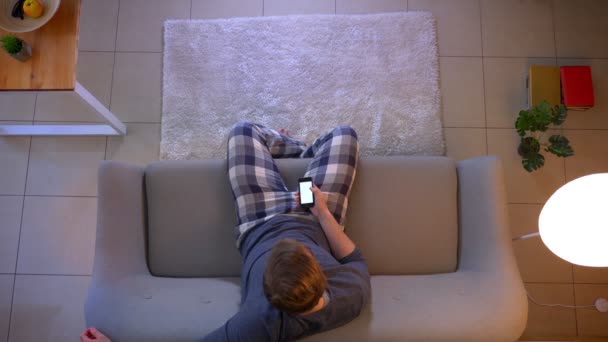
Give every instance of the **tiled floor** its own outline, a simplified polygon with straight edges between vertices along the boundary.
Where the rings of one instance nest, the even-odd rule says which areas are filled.
[[[0,138],[0,341],[73,341],[83,327],[83,304],[92,268],[96,207],[96,168],[101,159],[117,159],[144,164],[157,158],[160,138],[162,22],[168,18],[209,18],[307,13],[365,13],[395,11],[431,10],[438,19],[443,114],[448,154],[458,159],[497,153],[504,161],[513,236],[537,231],[536,218],[548,196],[566,181],[585,174],[608,171],[608,19],[608,0],[521,0],[517,1],[465,0],[83,0],[78,79],[129,126],[129,136],[122,138],[78,137],[66,138],[30,137]],[[583,64],[592,65],[597,105],[589,112],[571,112],[564,132],[571,139],[577,155],[566,160],[550,157],[541,172],[529,174],[522,170],[516,153],[517,137],[512,127],[515,115],[526,104],[525,75],[529,64],[567,65]],[[608,297],[608,270],[574,267],[553,255],[539,240],[530,239],[513,243],[527,289],[539,302],[588,305],[598,296]],[[0,120],[6,122],[69,123],[98,121],[92,112],[73,94],[37,93],[0,93]],[[543,307],[530,303],[529,325],[523,338],[542,336],[608,335],[608,315],[591,310]]]

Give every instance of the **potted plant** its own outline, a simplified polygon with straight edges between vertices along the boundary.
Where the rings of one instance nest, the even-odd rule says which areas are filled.
[[[553,135],[544,140],[545,135],[550,125],[559,126],[564,122],[567,116],[567,108],[562,104],[553,107],[546,101],[541,101],[536,107],[520,111],[515,126],[520,137],[520,143],[518,149],[518,153],[522,158],[522,165],[526,171],[531,172],[540,168],[544,165],[545,159],[540,152],[541,147],[544,147],[544,151],[552,153],[559,157],[567,157],[572,156],[574,152],[568,140],[565,136],[557,134]]]
[[[18,60],[23,62],[31,57],[31,47],[26,44],[23,40],[13,35],[4,35],[0,37],[0,41],[2,44],[2,48],[13,57]]]

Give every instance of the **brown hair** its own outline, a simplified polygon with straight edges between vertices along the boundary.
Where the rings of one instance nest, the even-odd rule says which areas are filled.
[[[267,261],[263,279],[264,292],[269,302],[279,310],[292,314],[300,314],[310,310],[317,304],[327,287],[327,280],[318,263],[308,248],[294,239],[283,239],[275,244]]]

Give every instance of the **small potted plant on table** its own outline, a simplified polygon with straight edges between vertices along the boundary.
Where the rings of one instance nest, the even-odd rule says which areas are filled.
[[[13,35],[5,35],[0,38],[0,43],[2,44],[2,48],[14,58],[18,60],[23,62],[27,60],[31,57],[31,47],[28,45],[21,39]]]

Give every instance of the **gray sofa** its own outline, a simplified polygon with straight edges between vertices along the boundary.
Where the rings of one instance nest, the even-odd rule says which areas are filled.
[[[362,157],[351,197],[346,232],[358,244],[368,261],[372,287],[372,302],[356,320],[342,327],[307,339],[315,341],[514,341],[523,333],[527,318],[527,298],[513,254],[508,229],[503,178],[500,161],[492,156],[458,162],[442,157]],[[103,162],[99,174],[98,225],[93,277],[85,308],[86,322],[105,332],[115,341],[193,341],[220,326],[238,310],[240,297],[239,277],[241,261],[234,242],[235,215],[224,160],[158,162],[142,167],[116,162]],[[278,165],[287,184],[294,189],[297,178],[303,174],[307,160],[278,160]]]

